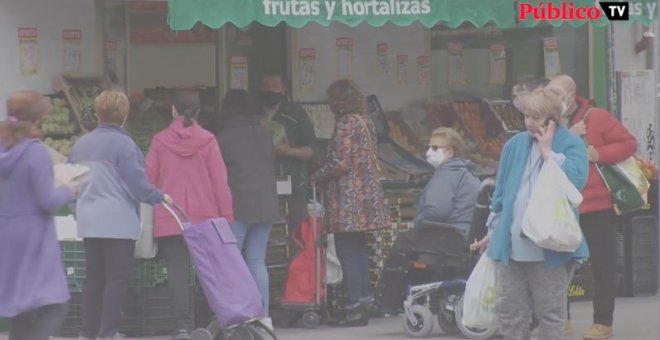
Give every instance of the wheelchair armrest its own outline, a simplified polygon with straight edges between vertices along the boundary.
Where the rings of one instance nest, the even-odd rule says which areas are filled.
[[[418,228],[421,230],[429,229],[438,228],[453,230],[461,234],[463,233],[462,230],[453,225],[441,222],[432,221],[426,220],[421,220],[420,219]]]

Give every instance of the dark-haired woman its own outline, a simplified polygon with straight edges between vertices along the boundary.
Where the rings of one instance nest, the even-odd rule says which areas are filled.
[[[272,132],[261,126],[260,122],[263,117],[246,91],[233,89],[228,91],[223,99],[222,108],[223,125],[217,136],[222,148],[228,172],[229,183],[234,199],[235,220],[231,227],[237,239],[239,248],[243,249],[246,262],[259,290],[266,313],[269,307],[269,278],[265,263],[266,251],[272,225],[282,219],[279,212],[276,188],[275,156]],[[267,327],[272,327],[272,323],[268,317],[262,321]]]
[[[170,194],[172,198],[186,213],[192,223],[199,223],[209,219],[224,217],[230,224],[233,220],[232,196],[227,182],[227,173],[220,149],[214,135],[200,126],[196,120],[200,111],[200,99],[197,92],[189,91],[177,91],[172,110],[173,121],[169,126],[154,137],[146,159],[148,178],[155,186]],[[172,306],[178,321],[178,329],[175,339],[188,339],[188,333],[194,326],[191,317],[187,282],[189,256],[177,222],[161,207],[156,207],[154,213],[154,237],[158,238],[159,256],[166,262],[168,276],[168,287]]]
[[[53,166],[48,149],[39,141],[40,135],[38,126],[43,116],[49,109],[48,100],[35,91],[21,91],[12,94],[7,102],[8,120],[0,124],[0,316],[12,318],[9,338],[13,340],[46,340],[58,329],[65,316],[65,303],[70,299],[61,259],[60,250],[56,235],[53,215],[56,209],[75,198],[75,186],[62,186],[54,188]]]

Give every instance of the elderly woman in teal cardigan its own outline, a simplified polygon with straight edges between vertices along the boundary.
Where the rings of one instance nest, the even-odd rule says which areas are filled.
[[[563,253],[540,248],[522,233],[522,221],[532,189],[544,162],[553,161],[557,163],[576,187],[581,190],[586,182],[588,167],[586,148],[581,139],[556,123],[565,106],[560,95],[548,90],[540,89],[520,95],[521,110],[524,114],[527,131],[516,134],[505,145],[501,155],[495,190],[492,201],[490,231],[487,237],[475,244],[472,248],[487,247],[487,256],[496,262],[496,313],[504,340],[530,339],[529,323],[533,312],[539,321],[539,338],[546,340],[560,340],[563,335],[563,324],[566,318],[567,290],[575,262],[588,257],[588,250],[585,241],[574,253]]]

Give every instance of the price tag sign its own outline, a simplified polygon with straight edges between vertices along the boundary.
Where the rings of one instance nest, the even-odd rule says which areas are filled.
[[[21,75],[34,75],[38,73],[40,61],[40,57],[38,39],[38,30],[35,28],[20,28],[17,30],[18,38],[18,51],[19,71]]]
[[[63,31],[62,35],[63,43],[63,73],[69,75],[79,74],[82,69],[82,32],[78,29],[68,29]]]
[[[315,90],[316,84],[316,53],[315,49],[311,48],[304,48],[299,50],[299,67],[300,81],[301,87],[304,92],[311,92]]]
[[[239,89],[248,90],[248,61],[247,57],[239,56],[235,56],[231,58],[230,69],[231,78],[230,85],[231,89]]]
[[[339,79],[344,78],[351,78],[352,76],[353,47],[353,39],[349,37],[342,37],[336,39],[337,52],[337,74]]]

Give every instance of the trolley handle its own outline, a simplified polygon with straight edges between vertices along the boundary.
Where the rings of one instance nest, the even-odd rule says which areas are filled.
[[[183,223],[188,223],[189,222],[189,218],[187,216],[184,212],[182,208],[175,203],[172,204],[172,206],[164,202],[161,203],[165,209],[176,221],[179,226],[179,228],[183,231],[184,228]],[[182,219],[183,217],[183,221],[182,223],[181,217]],[[179,217],[180,214],[181,218]]]

